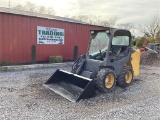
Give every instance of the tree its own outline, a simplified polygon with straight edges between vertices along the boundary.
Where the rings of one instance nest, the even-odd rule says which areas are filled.
[[[110,23],[107,21],[101,21],[100,24],[101,26],[110,27]]]
[[[144,33],[147,37],[151,37],[155,39],[156,39],[157,35],[157,34],[160,30],[160,20],[159,16],[153,16],[149,23],[145,24],[139,26],[138,29],[139,30]]]
[[[108,26],[110,27],[114,27],[115,26],[118,19],[119,18],[115,16],[115,17],[109,19],[108,22],[109,23]]]
[[[46,13],[46,8],[43,6],[41,6],[39,7],[37,12],[40,13],[44,13],[42,14]]]
[[[98,24],[99,22],[98,16],[92,15],[75,15],[71,16],[68,15],[64,17],[67,17],[78,20],[84,22],[92,24]]]
[[[55,12],[53,8],[49,7],[48,8],[42,5],[40,6],[33,4],[35,3],[30,2],[26,2],[24,5],[20,4],[18,4],[11,8],[18,10],[28,11],[33,12],[44,14],[55,15]]]
[[[101,16],[91,15],[71,15],[73,16],[66,15],[65,17],[74,19],[84,22],[96,25],[98,25],[106,27],[114,27],[115,26],[117,21],[117,17],[110,18],[109,20],[101,20]]]
[[[156,35],[157,38],[160,38],[160,28]]]
[[[34,3],[27,1],[29,2],[26,2],[24,7],[25,7],[27,11],[34,12],[36,12],[36,5]]]
[[[134,28],[134,24],[132,23],[123,23],[125,24],[120,24],[116,25],[119,27],[117,28],[124,29],[130,30]]]
[[[20,10],[24,10],[24,9],[23,5],[19,4],[15,6],[14,5],[13,9]]]
[[[115,26],[118,19],[118,17],[112,17],[114,18],[110,18],[109,20],[101,21],[100,19],[99,25],[106,27],[114,27]],[[99,18],[101,18],[100,16]]]
[[[53,15],[55,15],[56,14],[53,8],[49,7],[47,8],[46,9],[46,14]]]
[[[133,40],[132,42],[132,46],[136,46],[136,40]]]
[[[138,37],[140,38],[136,38],[136,45],[139,49],[140,48],[145,44],[146,40],[146,38],[144,37]]]

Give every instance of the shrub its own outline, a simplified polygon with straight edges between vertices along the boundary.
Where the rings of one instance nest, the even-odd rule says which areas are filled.
[[[142,37],[137,40],[136,41],[136,45],[139,49],[140,48],[144,45],[145,41],[145,39],[146,38]]]
[[[136,43],[136,45],[139,49],[140,48],[143,46],[143,42],[140,40],[139,39]]]
[[[36,45],[32,45],[31,48],[31,54],[32,64],[35,64],[36,62]]]
[[[73,59],[74,60],[76,60],[78,57],[78,46],[74,46]]]
[[[54,63],[54,56],[50,56],[49,59],[49,63]]]
[[[49,63],[61,63],[62,61],[62,56],[50,56],[49,59]]]
[[[62,62],[62,56],[57,56],[57,62],[60,63]]]
[[[149,40],[150,43],[155,43],[155,41],[157,40],[152,37],[150,37]]]
[[[0,66],[8,66],[9,64],[10,63],[6,60],[5,60],[1,62]]]
[[[53,62],[56,63],[57,63],[57,56],[53,56]]]
[[[132,46],[136,46],[136,40],[133,40],[132,42]]]

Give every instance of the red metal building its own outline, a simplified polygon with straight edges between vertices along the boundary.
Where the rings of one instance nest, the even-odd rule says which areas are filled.
[[[79,49],[79,55],[84,54],[86,53],[88,45],[90,33],[90,30],[99,29],[107,29],[103,27],[87,24],[86,23],[71,19],[62,17],[54,16],[39,14],[34,13],[8,9],[4,8],[0,8],[0,63],[5,60],[6,60],[10,63],[26,63],[31,62],[31,48],[32,44],[35,44],[37,48],[36,51],[36,56],[37,54],[36,60],[39,61],[47,61],[49,60],[49,56],[54,55],[60,55],[62,56],[64,60],[72,60],[73,58],[73,50],[75,45],[78,45]],[[65,34],[64,38],[65,42],[63,45],[59,45],[37,44],[37,26],[50,27],[57,28],[61,28],[65,30]]]

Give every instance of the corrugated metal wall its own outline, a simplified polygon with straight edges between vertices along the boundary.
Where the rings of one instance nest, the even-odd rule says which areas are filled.
[[[35,43],[37,47],[37,61],[48,61],[50,55],[62,55],[64,60],[72,60],[73,58],[73,51],[74,45],[78,45],[79,47],[79,55],[84,54],[86,53],[88,45],[90,33],[90,30],[99,29],[105,29],[102,27],[92,26],[66,22],[59,21],[42,18],[31,17],[18,15],[8,14],[4,13],[0,13],[0,62],[4,61],[2,60],[6,60],[12,63],[22,63],[31,62],[31,47],[33,43],[34,45]],[[63,45],[52,45],[36,44],[37,43],[37,26],[51,27],[56,28],[60,28],[65,29],[65,44]]]

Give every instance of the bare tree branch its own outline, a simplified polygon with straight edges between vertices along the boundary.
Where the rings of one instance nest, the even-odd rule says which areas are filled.
[[[38,9],[38,13],[44,13],[42,14],[46,13],[46,8],[44,6],[40,6]]]
[[[24,6],[20,4],[19,4],[15,6],[14,5],[13,9],[20,10],[24,10]]]
[[[11,8],[18,10],[21,10],[33,12],[44,14],[55,15],[55,13],[54,9],[50,7],[46,8],[46,7],[42,5],[42,6],[35,5],[34,3],[30,2],[26,2],[25,5],[19,4]]]
[[[67,17],[81,21],[92,24],[103,26],[107,27],[111,27],[115,26],[115,25],[117,21],[117,17],[112,18],[108,20],[103,21],[105,20],[101,20],[101,16],[91,15],[75,15],[71,16],[67,15],[64,17]]]
[[[142,32],[146,35],[148,35],[149,38],[149,36],[155,38],[157,37],[157,34],[160,30],[160,20],[159,16],[155,16],[157,15],[153,16],[149,23],[147,24],[140,25],[137,29]]]
[[[56,14],[53,8],[49,7],[46,9],[46,14],[53,15],[55,15]]]
[[[134,24],[132,23],[123,23],[125,24],[120,24],[116,25],[119,27],[117,28],[124,29],[130,30],[134,28]]]
[[[27,11],[34,12],[36,12],[36,5],[33,3],[28,1],[28,2],[25,3],[25,7]]]

